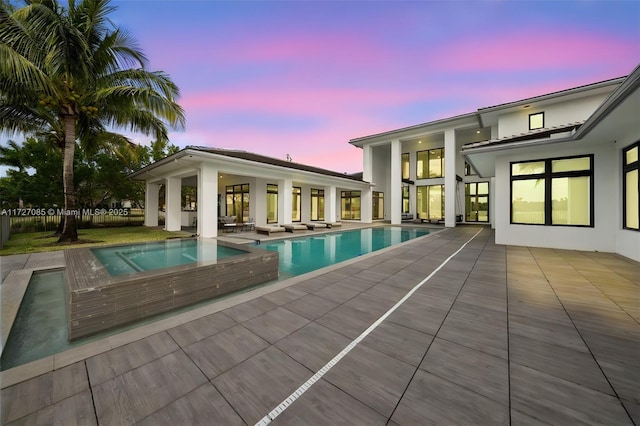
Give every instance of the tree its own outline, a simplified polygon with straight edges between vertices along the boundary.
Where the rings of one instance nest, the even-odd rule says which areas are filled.
[[[127,147],[131,143],[126,137],[108,129],[127,128],[131,131],[153,134],[158,141],[168,141],[167,126],[179,129],[184,127],[184,111],[176,102],[180,91],[166,73],[146,71],[146,57],[126,31],[113,26],[107,16],[116,9],[109,5],[109,0],[69,0],[67,9],[60,6],[56,0],[26,0],[23,8],[8,7],[6,2],[0,3],[0,130],[36,134],[54,142],[63,153],[63,189],[65,210],[72,211],[77,208],[74,180],[74,157],[77,139],[86,152],[94,152],[107,145],[117,152]],[[59,242],[77,240],[77,227],[75,215],[67,215]]]

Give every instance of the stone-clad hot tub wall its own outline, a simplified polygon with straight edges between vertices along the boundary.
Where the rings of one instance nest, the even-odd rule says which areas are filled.
[[[218,241],[218,244],[238,249],[247,253],[221,259],[214,263],[200,262],[152,271],[147,271],[125,276],[112,277],[88,247],[65,251],[68,310],[68,339],[72,340],[184,306],[273,280],[278,279],[278,252],[271,252],[233,243]]]

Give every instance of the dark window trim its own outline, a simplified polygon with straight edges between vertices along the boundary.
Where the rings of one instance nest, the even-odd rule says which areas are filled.
[[[622,150],[622,171],[622,197],[623,203],[622,207],[623,229],[638,232],[640,232],[640,229],[633,228],[627,227],[626,202],[627,204],[626,194],[627,190],[626,179],[626,174],[634,170],[639,170],[640,174],[640,161],[638,160],[632,163],[626,164],[626,153],[634,148],[638,148],[639,154],[640,154],[640,141],[636,141],[635,143],[627,147]],[[639,186],[638,190],[640,191],[640,178],[639,181]],[[640,213],[640,207],[639,210]]]
[[[302,187],[296,186],[292,186],[292,199],[294,195],[298,195],[298,204],[300,219],[298,220],[293,220],[293,217],[292,219],[292,223],[297,223],[302,222]],[[293,209],[292,212],[293,214]]]
[[[267,194],[274,194],[278,197],[278,186],[277,184],[273,184],[267,183]],[[280,213],[277,208],[277,203],[276,206],[276,217],[275,219],[270,221],[267,216],[267,223],[278,223],[278,217]],[[268,202],[267,202],[265,207],[268,207]],[[272,189],[270,188],[275,188],[276,189]]]
[[[510,204],[510,224],[519,225],[542,226],[553,226],[574,227],[591,228],[595,227],[595,207],[594,194],[595,190],[594,175],[594,154],[588,154],[563,157],[521,161],[514,161],[509,163],[510,185],[510,192],[509,196]],[[590,225],[552,224],[552,215],[551,184],[553,178],[576,177],[590,177]],[[540,224],[513,222],[513,187],[512,182],[520,180],[531,180],[533,179],[544,179],[545,191],[544,205],[545,223]],[[551,172],[552,161],[562,160],[566,160],[587,157],[590,159],[590,170],[558,172]],[[513,164],[533,163],[536,162],[545,162],[545,173],[513,176]]]
[[[466,193],[467,185],[476,184],[476,192],[475,197],[483,196],[487,196],[487,221],[469,221],[475,223],[491,223],[491,211],[490,204],[491,198],[490,193],[490,181],[477,181],[473,182],[465,182],[465,198],[473,195]],[[487,193],[480,194],[478,191],[478,184],[484,184],[485,182],[487,185]],[[466,220],[466,210],[465,213],[465,222]],[[466,198],[465,201],[466,204]]]
[[[324,201],[325,196],[324,193],[324,189],[321,189],[311,188],[310,193],[310,221],[323,221],[324,219],[324,209],[322,212],[322,218],[320,218],[320,210],[314,213],[317,213],[318,219],[313,219],[312,217],[314,212],[313,209],[313,199],[316,198],[318,199],[318,204],[319,206],[319,201],[321,197]]]
[[[529,130],[536,130],[541,129],[545,127],[545,114],[543,110],[542,112],[538,112],[529,114],[528,118],[529,120]],[[531,124],[531,120],[532,116],[536,116],[537,115],[541,115],[542,117],[542,124],[540,127],[532,128]]]
[[[445,177],[445,147],[437,147],[435,148],[428,148],[424,150],[416,151],[416,180],[436,179],[440,179]],[[441,150],[440,165],[440,169],[442,170],[442,174],[439,176],[435,176],[433,177],[429,176],[430,172],[430,159],[431,161],[430,151]],[[425,166],[424,166],[422,171],[426,173],[426,177],[419,177],[417,165],[418,161],[418,154],[423,152],[427,153],[426,157],[427,157]]]

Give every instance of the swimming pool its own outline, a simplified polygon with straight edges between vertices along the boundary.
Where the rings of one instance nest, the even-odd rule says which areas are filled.
[[[279,253],[279,267],[280,279],[296,276],[347,260],[425,235],[429,233],[429,229],[392,226],[383,226],[313,235],[252,245],[261,248]]]
[[[111,276],[117,276],[133,274],[144,271],[149,271],[200,262],[214,262],[228,257],[246,254],[246,252],[238,249],[217,244],[214,240],[176,239],[170,240],[121,246],[94,248],[90,250],[107,270]]]

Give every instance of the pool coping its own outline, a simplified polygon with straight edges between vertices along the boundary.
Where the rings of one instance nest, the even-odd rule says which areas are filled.
[[[221,311],[251,300],[291,286],[382,253],[399,248],[420,239],[435,236],[448,228],[430,228],[428,234],[406,241],[301,275],[272,283],[259,286],[244,293],[227,297],[222,300],[214,301],[207,305],[185,312],[181,313],[110,336],[55,354],[21,365],[0,372],[0,390],[24,381],[67,366],[91,357],[145,338],[157,333],[173,328],[177,326]],[[67,267],[63,265],[28,269],[28,278],[34,272],[51,271]],[[9,276],[2,284],[3,289]],[[386,226],[404,226],[386,224]],[[24,279],[25,274],[19,275]]]

